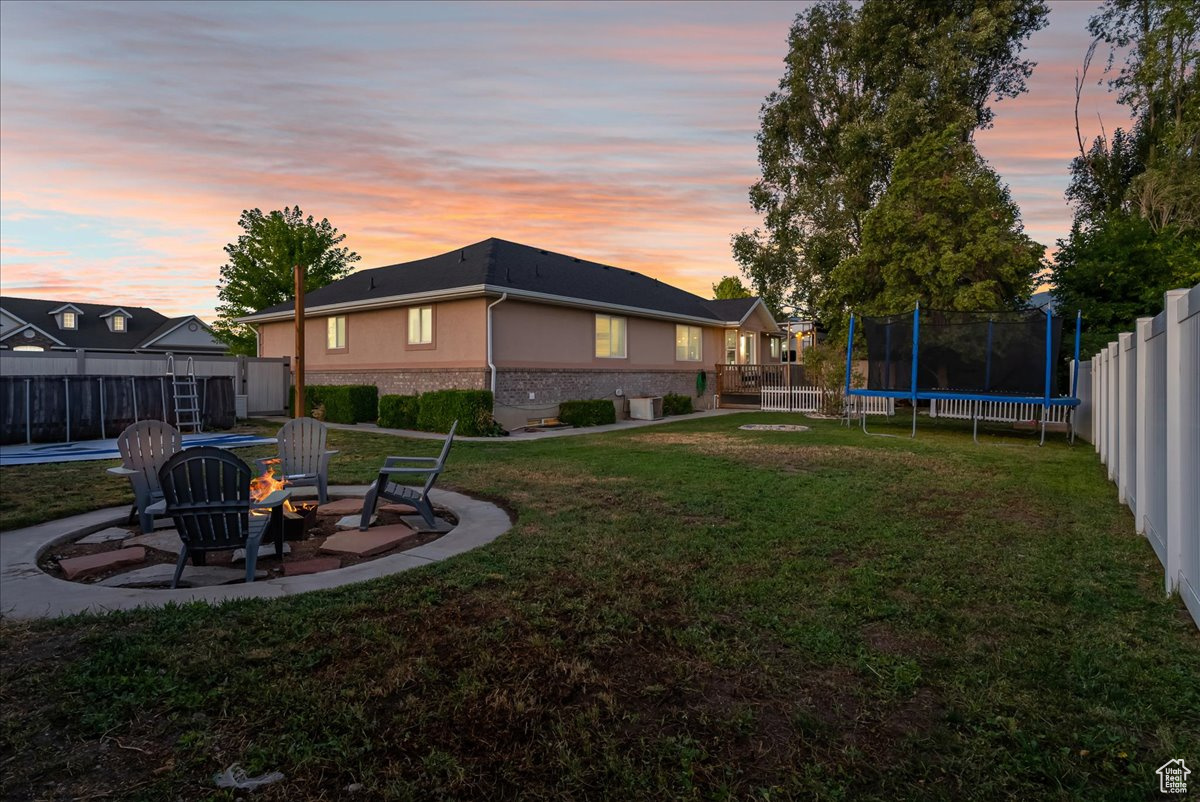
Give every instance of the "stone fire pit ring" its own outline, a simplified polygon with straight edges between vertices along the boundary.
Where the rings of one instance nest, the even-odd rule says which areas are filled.
[[[48,575],[38,565],[38,558],[52,547],[107,527],[124,523],[128,515],[128,506],[99,510],[0,534],[0,584],[4,589],[0,603],[0,616],[16,619],[52,618],[88,612],[97,613],[202,601],[214,604],[233,599],[274,598],[338,587],[398,573],[433,563],[488,544],[512,527],[508,515],[496,505],[454,492],[435,489],[430,491],[430,501],[453,512],[459,522],[455,528],[432,542],[399,553],[331,571],[237,584],[192,588],[164,589],[114,588],[68,581]],[[330,497],[363,497],[368,486],[335,486],[328,488]],[[295,498],[306,499],[310,488],[296,489]]]

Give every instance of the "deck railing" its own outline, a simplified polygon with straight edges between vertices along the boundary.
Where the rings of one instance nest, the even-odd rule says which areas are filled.
[[[717,386],[717,393],[721,395],[759,395],[764,388],[776,388],[788,386],[787,370],[790,366],[780,363],[768,363],[764,364],[716,364]],[[803,384],[803,367],[791,365],[793,384]]]

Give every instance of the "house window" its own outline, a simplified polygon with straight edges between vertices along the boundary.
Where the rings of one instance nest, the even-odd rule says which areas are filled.
[[[740,355],[743,364],[757,364],[757,351],[756,346],[758,334],[755,332],[742,333]]]
[[[117,332],[126,332],[126,318],[121,315],[115,315],[112,319],[112,331]]]
[[[413,345],[428,345],[433,343],[433,306],[421,306],[408,308],[408,344]]]
[[[347,322],[345,316],[332,316],[327,318],[327,351],[344,350],[347,348]]]
[[[44,347],[29,345],[18,345],[11,350],[18,352],[41,352],[45,351]]]
[[[780,347],[780,339],[775,337],[771,337],[769,346],[770,350],[770,355],[773,360],[778,360],[780,357],[781,348]]]
[[[738,352],[737,335],[736,330],[725,330],[725,364],[736,364],[738,360],[737,357]]]
[[[64,329],[77,329],[77,317],[75,312],[66,311],[62,313],[62,320],[61,327]]]
[[[702,357],[702,348],[701,343],[702,329],[696,326],[676,325],[676,361],[700,361]]]
[[[595,319],[595,355],[599,358],[626,358],[626,318],[600,314],[596,314]]]

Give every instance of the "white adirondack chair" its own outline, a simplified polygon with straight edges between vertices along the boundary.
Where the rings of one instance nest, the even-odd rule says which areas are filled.
[[[291,420],[281,428],[277,434],[279,469],[283,479],[291,486],[316,486],[318,491],[318,503],[327,504],[327,478],[329,458],[340,452],[326,449],[327,427],[321,422],[308,417]],[[257,460],[259,471],[266,471],[271,457]]]
[[[123,460],[123,466],[108,469],[108,473],[129,478],[136,499],[130,514],[130,523],[137,514],[143,533],[149,534],[154,531],[154,514],[147,510],[150,506],[163,498],[159,477],[159,471],[173,455],[182,449],[182,437],[179,431],[163,421],[145,420],[134,424],[125,429],[117,439],[117,444]]]

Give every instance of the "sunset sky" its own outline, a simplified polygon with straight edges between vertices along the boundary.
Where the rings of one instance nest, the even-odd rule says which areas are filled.
[[[212,319],[223,246],[237,237],[240,210],[295,205],[338,226],[367,268],[428,256],[493,236],[634,269],[704,295],[721,276],[738,272],[728,247],[731,233],[757,225],[746,191],[758,174],[755,137],[761,103],[782,77],[788,28],[803,3],[757,3],[196,4],[4,2],[0,9],[0,290],[6,295],[146,306]],[[1048,27],[1033,36],[1026,54],[1038,63],[1025,96],[996,104],[996,126],[978,136],[979,149],[1010,186],[1031,236],[1048,246],[1067,233],[1071,214],[1062,197],[1075,147],[1072,80],[1089,42],[1085,25],[1097,2],[1056,3]],[[1127,124],[1127,116],[1097,79],[1104,59],[1098,55],[1080,112],[1088,135]]]

